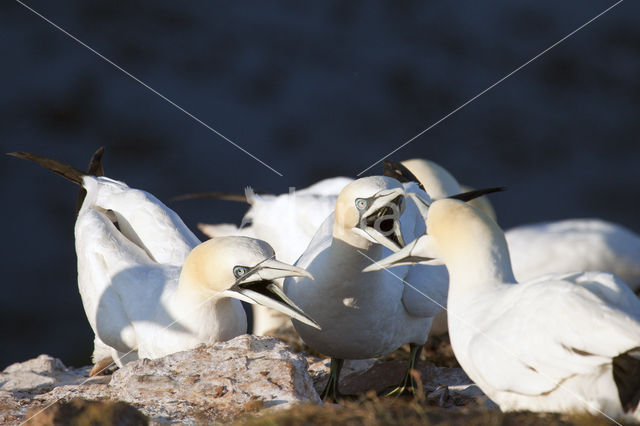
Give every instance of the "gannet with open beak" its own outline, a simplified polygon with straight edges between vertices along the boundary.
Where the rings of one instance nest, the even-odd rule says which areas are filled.
[[[410,368],[414,365],[420,349],[426,340],[433,317],[441,308],[423,297],[416,299],[412,292],[388,272],[361,273],[362,268],[371,263],[371,259],[378,260],[404,245],[403,236],[412,238],[424,229],[424,224],[414,205],[404,202],[405,189],[397,180],[380,175],[356,180],[345,187],[339,195],[334,212],[321,227],[296,265],[309,271],[315,277],[314,281],[304,278],[287,278],[284,284],[285,293],[322,327],[321,331],[294,320],[294,327],[307,346],[332,357],[330,379],[322,395],[324,399],[337,399],[339,372],[344,359],[363,359],[385,355],[408,343],[412,344]],[[432,282],[425,278],[418,285],[420,291],[430,294]],[[411,268],[407,267],[397,273],[402,277],[407,276]],[[445,269],[441,278],[446,288],[447,275]],[[422,228],[416,229],[417,222],[422,222]]]
[[[543,276],[531,281],[518,283],[512,271],[508,247],[503,231],[488,217],[474,208],[456,200],[441,200],[431,203],[427,213],[427,234],[410,243],[402,250],[366,269],[371,270],[417,262],[433,263],[444,262],[450,274],[448,306],[448,318],[451,343],[456,357],[467,374],[504,411],[519,410],[562,412],[575,411],[602,412],[609,416],[634,415],[636,420],[640,419],[640,309],[640,302],[626,285],[612,274],[593,272]]]
[[[26,153],[12,153],[18,157],[32,160],[82,186],[87,192],[75,225],[76,249],[78,260],[78,283],[86,314],[95,335],[94,361],[97,366],[113,359],[118,366],[132,359],[158,357],[195,347],[200,344],[226,340],[246,332],[247,322],[240,300],[276,309],[314,327],[318,326],[288,298],[274,280],[291,276],[313,277],[303,269],[277,261],[273,250],[266,242],[246,237],[224,237],[200,243],[177,215],[149,193],[128,187],[125,183],[102,177],[89,176],[73,167],[42,157]]]
[[[334,209],[338,194],[352,179],[344,177],[335,177],[320,181],[306,188],[276,195],[268,194],[257,194],[248,187],[244,195],[231,198],[236,201],[242,200],[248,203],[250,207],[244,216],[240,228],[234,224],[198,224],[199,229],[210,238],[232,235],[242,235],[256,238],[269,242],[278,254],[279,259],[288,263],[294,263],[306,249],[314,234],[326,218]],[[277,311],[257,305],[253,307],[253,334],[262,335],[289,323],[289,317]],[[219,194],[211,193],[192,194],[185,197],[205,197],[212,194],[214,198],[219,198]]]

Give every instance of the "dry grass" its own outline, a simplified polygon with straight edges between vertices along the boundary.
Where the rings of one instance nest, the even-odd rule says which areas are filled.
[[[612,425],[603,417],[596,417],[585,414],[577,416],[554,414],[542,414],[525,412],[503,413],[491,410],[461,407],[453,410],[432,406],[425,400],[402,398],[380,398],[371,393],[356,401],[345,401],[338,405],[330,404],[319,406],[310,404],[300,405],[287,410],[266,410],[259,415],[247,416],[235,421],[235,425],[245,426],[280,425],[284,426],[313,425],[358,425],[366,426],[389,425],[515,425],[521,426],[538,425],[574,425],[597,426]]]

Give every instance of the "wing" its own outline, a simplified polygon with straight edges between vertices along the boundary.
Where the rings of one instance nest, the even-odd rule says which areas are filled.
[[[599,270],[614,273],[636,291],[640,286],[640,236],[618,225],[599,220],[581,219],[573,219],[564,221],[541,223],[517,227],[506,232],[506,236],[511,254],[515,276],[520,280],[528,280],[538,276],[550,273],[565,273],[577,271]]]
[[[321,180],[306,188],[296,191],[296,194],[301,195],[305,195],[309,194],[330,196],[332,195],[337,196],[344,187],[348,184],[354,180],[352,178],[344,177],[334,177]]]
[[[489,310],[485,319],[467,326],[480,328],[478,333],[469,343],[468,351],[473,367],[489,385],[496,389],[530,395],[537,395],[554,390],[566,379],[575,375],[593,373],[601,366],[611,362],[612,358],[640,345],[640,323],[635,319],[589,290],[586,286],[567,281],[538,282],[517,285],[508,290],[508,296],[498,301],[487,300],[494,311],[501,314],[492,316]]]
[[[78,283],[86,314],[94,331],[101,341],[121,352],[127,352],[138,347],[139,343],[133,322],[135,315],[152,318],[158,305],[155,301],[166,283],[160,279],[164,276],[163,266],[155,263],[144,250],[121,234],[105,213],[96,210],[83,208],[77,218],[75,232],[78,261]]]
[[[84,177],[84,185],[88,193],[82,208],[99,209],[105,211],[112,211],[117,220],[118,226],[123,235],[147,252],[152,259],[161,264],[181,265],[188,254],[200,242],[186,226],[179,216],[151,194],[144,191],[130,188],[126,184],[104,177]]]
[[[214,224],[210,224],[198,223],[198,229],[209,238],[212,238],[228,236],[245,236],[254,237],[254,233],[250,226],[240,228],[233,224],[226,223]]]

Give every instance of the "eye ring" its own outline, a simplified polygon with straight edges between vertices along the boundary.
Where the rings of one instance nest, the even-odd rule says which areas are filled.
[[[355,205],[357,209],[361,211],[367,208],[368,206],[368,201],[365,199],[361,198],[357,198],[355,201]]]
[[[245,275],[248,271],[248,270],[246,267],[242,266],[235,266],[233,269],[233,273],[236,278],[239,278]]]

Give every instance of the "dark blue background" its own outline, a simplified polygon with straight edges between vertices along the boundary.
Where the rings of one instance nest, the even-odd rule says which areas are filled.
[[[0,140],[2,151],[32,151],[83,167],[96,147],[106,145],[104,163],[107,175],[146,190],[165,201],[179,193],[212,190],[240,192],[246,184],[264,191],[287,192],[289,186],[304,187],[323,177],[356,174],[614,3],[610,1],[377,1],[276,2],[194,1],[190,2],[28,1],[29,5],[284,174],[281,178],[179,111],[20,5],[11,0],[0,3]],[[465,183],[478,187],[507,184],[509,191],[492,197],[504,228],[533,221],[574,217],[602,217],[640,232],[640,3],[628,0],[394,155],[395,160],[421,156],[439,162]],[[47,352],[73,365],[87,364],[93,339],[77,292],[73,230],[76,189],[66,181],[28,163],[4,155],[0,159],[0,188],[2,199],[2,295],[0,299],[0,367]],[[170,204],[194,230],[198,221],[239,223],[244,206],[224,202],[196,201]]]

